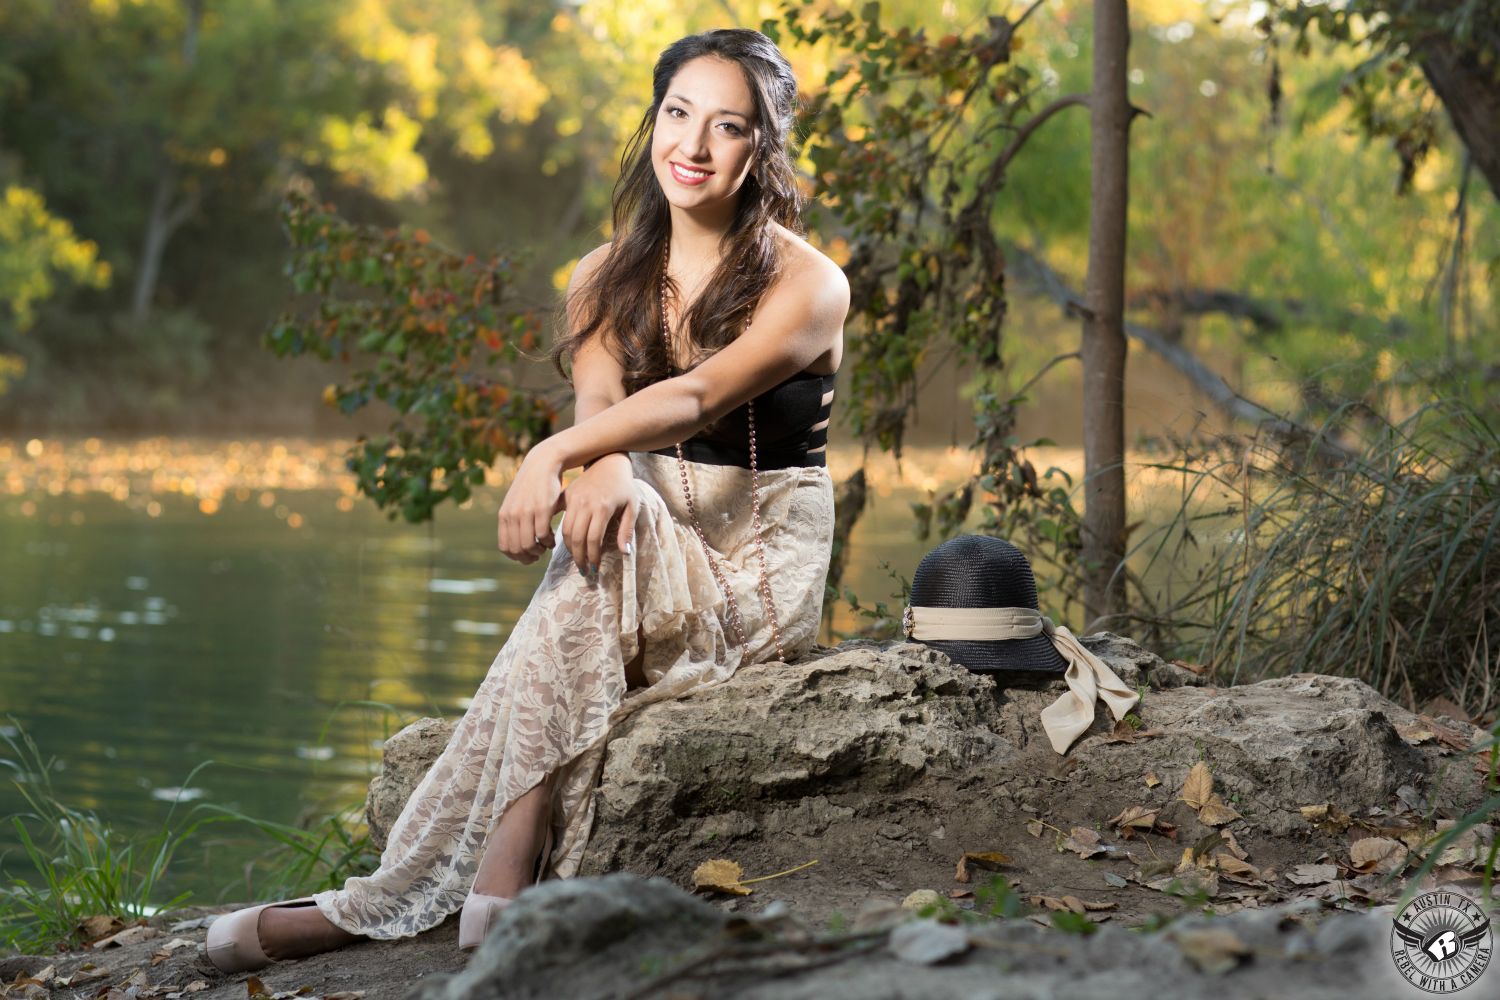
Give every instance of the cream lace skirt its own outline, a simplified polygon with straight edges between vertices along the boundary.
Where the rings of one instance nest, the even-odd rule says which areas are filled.
[[[393,825],[377,871],[313,896],[321,912],[338,927],[376,939],[408,937],[434,927],[460,908],[477,871],[486,836],[511,802],[557,770],[550,807],[556,843],[547,868],[551,877],[571,877],[579,867],[594,817],[594,793],[609,728],[643,704],[690,693],[727,680],[742,663],[775,660],[776,648],[761,598],[759,555],[752,536],[749,469],[687,462],[695,509],[719,568],[733,590],[749,638],[749,655],[737,645],[725,601],[687,512],[676,458],[632,452],[638,508],[632,555],[606,545],[595,584],[582,578],[558,531],[544,578],[491,665],[445,749],[416,788]],[[808,466],[759,472],[762,539],[785,652],[790,661],[816,643],[834,525],[833,487],[826,467]],[[623,666],[638,653],[638,634],[644,637],[643,669],[649,685],[627,692]]]

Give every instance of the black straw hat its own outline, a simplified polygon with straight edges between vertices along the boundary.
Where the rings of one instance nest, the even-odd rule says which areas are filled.
[[[959,639],[913,636],[913,631],[931,633],[935,630],[917,625],[922,609],[1040,609],[1033,571],[1024,554],[1010,542],[990,536],[968,534],[955,537],[933,549],[920,561],[912,581],[909,605],[903,617],[903,634],[942,652],[973,672],[993,675],[999,684],[1043,682],[1063,678],[1069,664],[1046,631],[1024,638]]]

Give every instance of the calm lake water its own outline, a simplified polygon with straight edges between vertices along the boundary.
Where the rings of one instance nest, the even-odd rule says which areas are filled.
[[[353,490],[337,442],[88,441],[0,442],[0,727],[13,736],[23,727],[52,762],[53,789],[70,806],[93,810],[123,831],[156,831],[176,799],[175,826],[197,802],[215,802],[266,820],[292,824],[360,804],[383,738],[421,715],[460,715],[542,576],[545,561],[523,567],[496,550],[494,519],[503,491],[492,487],[464,508],[443,507],[432,525],[394,523]],[[874,502],[855,530],[846,581],[866,606],[883,599],[899,608],[899,588],[889,570],[907,578],[934,543],[913,537],[909,504],[957,478],[968,457],[951,450],[909,455],[899,478],[888,459],[871,459]],[[190,888],[197,902],[246,900],[273,843],[244,824],[212,824],[179,853],[160,898]],[[0,830],[0,878],[33,877],[9,821]],[[23,809],[25,802],[6,773],[0,773],[0,818]],[[859,452],[834,450],[829,463],[836,481],[855,469]],[[852,631],[855,617],[840,600],[831,628]],[[1066,454],[1050,459],[1076,470],[1082,459]]]

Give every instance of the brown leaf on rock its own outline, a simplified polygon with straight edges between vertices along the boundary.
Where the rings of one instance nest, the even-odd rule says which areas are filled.
[[[1346,813],[1329,803],[1316,805],[1302,806],[1299,810],[1304,819],[1323,832],[1331,834],[1342,833],[1352,822],[1352,818]]]
[[[1367,837],[1355,841],[1350,847],[1351,868],[1362,873],[1375,872],[1383,874],[1401,870],[1405,867],[1408,852],[1404,844],[1396,840],[1382,837]]]
[[[1285,874],[1286,880],[1298,885],[1316,885],[1331,882],[1337,879],[1338,875],[1336,866],[1332,864],[1298,864]]]
[[[1212,862],[1220,871],[1230,875],[1255,877],[1257,873],[1253,866],[1233,855],[1221,851],[1212,855]]]
[[[1045,907],[1050,910],[1075,912],[1081,914],[1086,912],[1086,908],[1082,901],[1072,895],[1065,895],[1060,898],[1045,895],[1037,894],[1026,897],[1028,902]]]
[[[1147,887],[1164,892],[1184,892],[1188,894],[1203,893],[1210,898],[1217,896],[1219,888],[1217,870],[1193,867],[1182,871],[1162,874],[1143,882]]]
[[[998,870],[1000,865],[1009,864],[1011,859],[1002,853],[998,852],[965,852],[957,862],[955,877],[956,881],[966,883],[970,881],[968,866],[972,864],[985,870],[992,871]]]
[[[749,895],[753,890],[741,884],[743,873],[742,867],[736,862],[726,859],[714,859],[701,863],[693,872],[694,890],[708,890],[735,895]]]
[[[78,928],[85,941],[92,941],[112,935],[125,927],[125,923],[112,915],[95,915],[86,918],[79,923]]]
[[[1102,845],[1100,835],[1090,828],[1074,826],[1065,840],[1063,845],[1065,849],[1078,853],[1080,857],[1086,859],[1106,852]]]
[[[1196,810],[1201,808],[1208,800],[1212,792],[1213,779],[1210,771],[1205,762],[1199,760],[1191,769],[1185,781],[1180,797],[1190,806]]]
[[[91,946],[95,949],[102,949],[112,947],[121,947],[162,935],[162,931],[143,922],[128,926],[106,937],[93,942]]]
[[[1445,724],[1439,722],[1429,714],[1418,715],[1418,725],[1423,729],[1430,731],[1440,744],[1451,749],[1462,751],[1469,749],[1471,744],[1470,737]],[[1467,718],[1456,721],[1466,722]]]
[[[1044,827],[1044,823],[1040,820],[1034,819],[1027,822],[1025,826],[1028,833],[1037,838],[1041,837]]]
[[[1162,780],[1153,771],[1146,773],[1144,780],[1148,788],[1153,788],[1161,784]]]
[[[1125,827],[1144,830],[1149,830],[1154,827],[1158,811],[1157,809],[1139,805],[1133,805],[1127,807],[1109,821],[1111,825],[1118,827]]]
[[[1223,838],[1224,845],[1234,856],[1240,860],[1248,860],[1248,854],[1238,843],[1232,830],[1225,829],[1225,830],[1218,831]]]
[[[1414,746],[1419,745],[1435,738],[1435,734],[1419,722],[1412,723],[1397,723],[1395,727],[1398,733],[1407,744]]]
[[[1222,801],[1216,793],[1212,793],[1199,811],[1199,820],[1205,824],[1212,826],[1219,826],[1243,817],[1233,807]]]

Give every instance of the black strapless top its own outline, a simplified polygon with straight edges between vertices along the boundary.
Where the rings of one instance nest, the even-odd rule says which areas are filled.
[[[822,374],[799,372],[755,398],[756,444],[756,469],[774,469],[804,466],[826,466],[827,426],[811,429],[831,417],[832,398],[837,372]],[[748,404],[742,404],[682,443],[683,459],[711,464],[750,467]],[[667,446],[651,453],[674,457],[677,453],[675,447]],[[681,374],[682,370],[672,367],[673,375]]]

